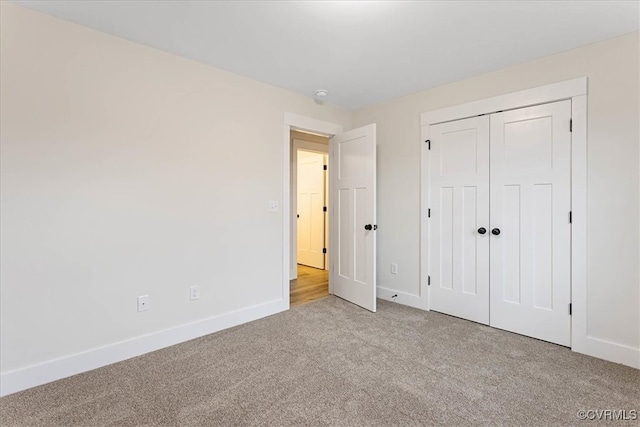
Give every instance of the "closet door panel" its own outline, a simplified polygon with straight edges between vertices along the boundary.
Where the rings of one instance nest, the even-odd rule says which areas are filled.
[[[478,229],[489,228],[489,116],[483,116],[430,126],[431,151],[429,155],[430,187],[430,267],[431,285],[429,289],[430,309],[485,324],[489,323],[489,234],[479,234]]]
[[[571,100],[553,103],[493,114],[490,119],[491,192],[490,295],[490,325],[497,327],[563,345],[570,346],[570,317],[568,309],[570,300],[570,166],[571,136],[570,132]]]

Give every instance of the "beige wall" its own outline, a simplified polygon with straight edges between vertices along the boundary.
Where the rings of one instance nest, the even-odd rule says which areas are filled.
[[[308,98],[1,1],[1,198],[1,368],[3,373],[281,298],[282,290],[282,215],[268,213],[268,200],[283,200],[283,118],[286,111],[350,127],[351,112],[318,104]],[[136,296],[150,294],[151,311],[136,313]],[[200,285],[201,300],[189,302],[189,286]]]
[[[378,222],[381,226],[378,235],[378,286],[411,294],[419,294],[419,259],[420,113],[583,76],[588,76],[588,330],[591,337],[636,349],[640,348],[639,213],[639,92],[639,32],[487,74],[386,102],[354,112],[354,127],[376,122],[378,131]],[[390,275],[391,262],[399,263],[399,275]]]

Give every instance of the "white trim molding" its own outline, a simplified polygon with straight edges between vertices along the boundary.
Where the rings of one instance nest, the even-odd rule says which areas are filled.
[[[580,334],[573,334],[572,350],[584,354],[613,362],[618,363],[640,369],[640,349],[604,340],[590,336],[584,336]]]
[[[561,82],[433,111],[421,113],[421,167],[420,272],[420,306],[429,307],[427,284],[429,272],[428,253],[429,231],[428,225],[429,185],[428,166],[429,162],[429,150],[425,143],[429,138],[431,125],[481,115],[569,99],[572,101],[572,122],[573,126],[571,159],[572,167],[571,183],[572,235],[572,253],[571,257],[572,279],[571,285],[572,299],[572,330],[571,347],[574,351],[634,367],[640,369],[640,349],[630,347],[588,336],[587,327],[587,157],[587,100],[588,82],[586,76]],[[397,302],[403,303],[398,292]],[[381,295],[389,292],[381,289]]]
[[[512,93],[476,101],[460,105],[427,112],[421,114],[421,126],[426,126],[491,113],[563,100],[587,94],[587,77],[583,77],[574,79]]]
[[[311,132],[325,136],[330,137],[334,135],[342,133],[343,129],[341,125],[299,115],[294,113],[284,112],[284,124],[290,126],[291,129]]]
[[[287,310],[289,306],[282,299],[269,302],[226,313],[176,327],[149,334],[79,353],[67,356],[24,368],[4,373],[0,377],[0,396],[3,396],[112,364],[213,333]]]

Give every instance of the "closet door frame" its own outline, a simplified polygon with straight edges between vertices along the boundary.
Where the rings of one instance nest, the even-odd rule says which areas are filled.
[[[571,236],[571,294],[572,308],[571,331],[571,350],[605,358],[609,358],[604,355],[599,355],[587,335],[587,285],[586,281],[587,257],[587,217],[587,76],[570,80],[437,110],[421,113],[421,179],[420,200],[420,297],[423,307],[429,307],[428,292],[430,271],[429,258],[430,220],[428,215],[430,206],[429,181],[429,144],[430,126],[457,120],[564,100],[571,100],[572,117],[571,188],[572,231]]]

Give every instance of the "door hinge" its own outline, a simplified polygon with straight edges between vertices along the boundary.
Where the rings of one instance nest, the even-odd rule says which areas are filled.
[[[569,303],[569,315],[572,315],[572,303]]]
[[[572,211],[570,211],[569,214],[569,222],[571,225],[572,221]]]
[[[327,212],[327,208],[325,205],[323,208],[323,212]]]
[[[324,255],[325,254],[327,253],[327,249],[325,248],[324,247],[322,251]]]
[[[323,170],[327,170],[327,165],[323,165]]]
[[[430,276],[428,276],[427,286],[430,286],[431,282]]]
[[[428,216],[430,219],[431,215],[431,211],[429,207],[428,212]]]
[[[572,119],[570,119],[570,132],[572,132]]]
[[[428,144],[428,150],[432,149],[431,148],[431,141],[429,140],[427,140],[424,142]]]

